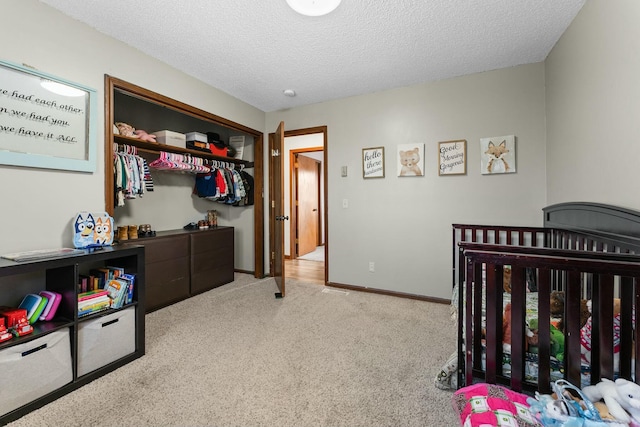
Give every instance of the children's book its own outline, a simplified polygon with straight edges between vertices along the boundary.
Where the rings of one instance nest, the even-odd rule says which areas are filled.
[[[83,310],[89,307],[97,305],[101,305],[102,303],[106,303],[109,305],[111,304],[111,300],[108,295],[104,295],[89,299],[88,300],[80,301],[78,303],[78,310]]]
[[[104,295],[108,295],[108,291],[103,289],[99,290],[93,290],[85,292],[78,294],[78,302],[83,301],[89,299],[95,298]]]

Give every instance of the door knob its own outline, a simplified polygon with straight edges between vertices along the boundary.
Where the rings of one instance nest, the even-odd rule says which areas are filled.
[[[276,215],[275,220],[280,221],[289,220],[289,217],[287,216],[277,216]]]

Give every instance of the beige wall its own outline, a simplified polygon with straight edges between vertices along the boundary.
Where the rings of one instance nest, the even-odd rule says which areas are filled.
[[[640,209],[640,88],[640,3],[636,0],[589,0],[549,55],[545,64],[547,109],[547,197],[549,204],[570,201],[592,201]]]
[[[541,208],[547,204],[573,200],[595,201],[639,208],[637,185],[640,87],[639,27],[640,3],[634,0],[589,0],[544,63],[505,69],[266,114],[49,8],[35,0],[5,0],[0,35],[4,41],[0,59],[30,65],[40,70],[96,89],[101,106],[105,73],[161,93],[255,129],[274,130],[279,120],[284,120],[288,130],[328,125],[329,281],[445,298],[450,297],[451,223],[541,224]],[[71,219],[80,210],[102,210],[104,206],[103,180],[104,114],[98,113],[98,172],[91,174],[0,166],[2,213],[0,219],[0,253],[71,245]],[[517,174],[484,177],[480,172],[479,138],[511,134],[517,135]],[[437,176],[437,141],[467,139],[468,171],[466,176]],[[146,222],[159,225],[159,229],[178,227],[199,213],[200,206],[187,196],[187,203],[160,203]],[[425,176],[420,178],[396,177],[396,146],[407,143],[425,145]],[[362,180],[362,147],[385,146],[386,178]],[[170,182],[163,196],[173,201],[173,191],[183,195],[187,184]],[[349,177],[340,177],[340,166],[348,166]],[[241,258],[252,248],[240,245]],[[375,262],[376,272],[368,272],[369,261]],[[342,208],[342,200],[348,199],[349,208]]]
[[[539,63],[334,101],[267,114],[267,130],[273,131],[282,119],[287,130],[328,125],[328,212],[329,280],[333,282],[446,298],[451,296],[451,223],[517,224],[541,225],[541,209],[545,204],[545,162],[544,65]],[[485,176],[480,173],[480,138],[516,134],[517,158],[517,174]],[[468,142],[468,173],[464,176],[438,176],[437,142],[465,138]],[[396,158],[397,144],[425,144],[425,177],[396,177]],[[362,179],[362,148],[385,146],[385,179]],[[349,174],[346,178],[340,176],[341,166],[348,166]],[[375,262],[375,273],[368,272],[369,261]],[[348,208],[342,208],[343,198],[348,200]]]
[[[3,0],[0,37],[3,41],[0,51],[0,59],[19,64],[25,63],[41,71],[96,89],[98,98],[97,154],[97,172],[92,174],[0,166],[0,199],[2,203],[0,222],[0,253],[66,246],[72,245],[71,220],[78,211],[104,211],[104,74],[109,74],[258,130],[263,129],[265,117],[263,112],[137,51],[78,22],[35,0]],[[157,203],[160,209],[150,209],[134,218],[139,222],[150,223],[159,230],[183,227],[186,222],[202,217],[202,206],[191,197],[192,184],[164,177],[158,180],[169,181],[165,192],[160,191],[146,199],[150,203]],[[240,268],[253,268],[252,235],[250,249],[242,247],[246,238],[241,241],[236,266]],[[238,210],[228,215],[242,215]]]

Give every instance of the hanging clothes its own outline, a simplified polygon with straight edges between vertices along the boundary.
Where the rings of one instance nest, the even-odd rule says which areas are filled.
[[[145,180],[145,163],[144,159],[137,155],[134,147],[124,146],[118,148],[117,143],[114,152],[114,173],[115,205],[119,207],[124,206],[126,199],[134,199],[138,197],[142,197],[146,189]]]

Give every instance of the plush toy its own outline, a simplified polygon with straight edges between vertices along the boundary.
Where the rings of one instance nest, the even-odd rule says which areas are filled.
[[[118,134],[124,136],[128,137],[135,138],[145,141],[156,142],[156,135],[150,134],[143,130],[137,130],[129,124],[122,122],[116,122],[115,125],[118,131]]]
[[[554,357],[559,361],[563,361],[564,355],[565,335],[552,324],[550,324],[550,355]],[[538,346],[539,343],[538,330],[539,332],[538,319],[531,319],[528,324],[529,326],[530,334],[527,334],[527,341],[530,346]]]
[[[143,141],[156,142],[156,135],[150,134],[143,130],[138,129],[134,131],[134,137],[136,137]]]
[[[507,265],[505,265],[503,269],[503,288],[505,292],[510,293],[511,293],[511,266]]]
[[[119,135],[127,137],[135,137],[135,132],[134,134],[135,128],[134,129],[133,126],[123,122],[116,122],[115,125],[119,131]]]
[[[529,405],[529,411],[541,424],[547,427],[624,427],[624,425],[607,421],[589,419],[570,414],[569,406],[564,400],[558,399],[556,395],[542,395],[536,391],[535,398],[530,397],[526,400]]]
[[[507,303],[504,309],[503,318],[503,351],[509,353],[511,352],[511,303]]]
[[[563,324],[565,304],[565,295],[564,291],[553,291],[550,295],[550,313],[552,317],[561,319],[557,325],[557,327],[560,331],[564,331],[564,324]],[[580,328],[584,327],[588,319],[591,315],[587,300],[583,299],[580,302]]]
[[[626,379],[618,378],[615,382],[603,377],[602,381],[594,385],[584,387],[582,391],[587,398],[593,402],[603,400],[610,414],[617,420],[628,424],[633,420],[640,423],[640,386]]]

